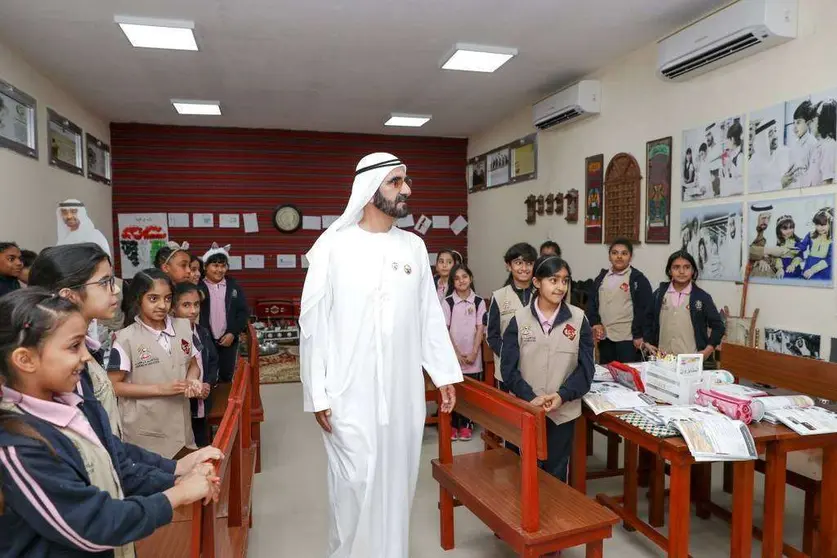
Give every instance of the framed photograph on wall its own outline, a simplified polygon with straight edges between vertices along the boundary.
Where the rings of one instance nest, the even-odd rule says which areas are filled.
[[[487,155],[488,179],[487,187],[492,188],[508,184],[510,180],[510,151],[508,147],[504,147]]]
[[[604,158],[602,153],[585,159],[585,236],[584,243],[601,244],[603,237],[603,210],[604,202],[603,179],[603,164]]]
[[[0,146],[32,158],[38,159],[37,130],[37,104],[35,99],[7,82],[0,80]]]
[[[71,173],[83,176],[83,133],[81,128],[66,118],[49,108],[47,112],[48,125],[47,130],[47,137],[49,152],[49,164]]]
[[[109,145],[103,142],[87,132],[86,137],[87,169],[87,177],[92,180],[108,185],[112,185],[111,155]]]
[[[647,142],[646,149],[646,216],[645,239],[647,243],[670,244],[671,188],[672,166],[671,162],[672,136]]]
[[[514,183],[535,179],[537,176],[537,134],[531,134],[510,144],[511,154],[511,182]]]
[[[744,127],[745,114],[733,116],[683,131],[680,157],[681,179],[681,201],[704,200],[739,195],[744,193],[744,169],[746,154],[744,147],[747,140],[747,131]]]
[[[482,155],[470,159],[466,168],[468,189],[469,193],[478,192],[486,189],[487,182],[486,171],[486,157]]]

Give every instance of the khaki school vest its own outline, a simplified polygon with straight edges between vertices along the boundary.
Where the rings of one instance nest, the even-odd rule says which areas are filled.
[[[503,334],[517,311],[524,307],[511,285],[508,285],[492,293],[492,299],[496,301],[500,312],[500,323],[501,335]],[[495,377],[498,381],[502,382],[500,355],[494,354],[495,372]]]
[[[518,339],[520,350],[520,368],[523,379],[529,383],[537,395],[557,393],[567,376],[573,372],[578,364],[579,341],[585,313],[579,308],[572,305],[567,305],[573,314],[567,321],[555,324],[551,334],[544,332],[537,318],[533,313],[531,307],[526,307],[517,311],[515,315],[518,326]],[[581,415],[581,398],[561,405],[547,416],[556,424],[566,423]]]
[[[113,434],[123,440],[123,431],[120,413],[116,396],[111,382],[106,372],[94,358],[87,365],[88,373],[92,383],[95,397],[102,405],[107,413]]]
[[[599,313],[602,324],[605,328],[607,338],[615,342],[632,341],[633,305],[630,290],[630,268],[620,279],[619,283],[613,288],[607,288],[608,279],[606,276],[599,290]]]
[[[189,400],[181,395],[175,396],[144,398],[119,398],[119,404],[125,440],[170,459],[185,447],[194,447]],[[131,373],[126,376],[126,381],[138,384],[160,384],[185,379],[192,350],[192,332],[190,323],[187,319],[172,318],[175,335],[171,340],[171,356],[160,346],[155,337],[148,329],[136,322],[116,334],[116,340],[123,348],[131,360]]]
[[[660,328],[659,349],[670,354],[693,354],[697,352],[693,326],[691,321],[690,310],[691,301],[689,299],[676,308],[669,302],[668,298],[664,293],[660,316]]]

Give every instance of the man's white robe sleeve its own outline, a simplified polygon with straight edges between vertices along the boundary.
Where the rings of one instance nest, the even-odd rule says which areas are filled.
[[[332,304],[331,284],[327,280],[326,289],[323,298],[315,307],[316,317],[316,326],[309,336],[300,335],[300,371],[304,396],[304,412],[316,412],[331,408],[326,391],[326,367],[328,360],[328,347],[330,322],[329,318]]]
[[[422,343],[421,348],[422,364],[435,386],[439,387],[463,381],[462,371],[451,341],[436,289],[430,271],[431,267],[426,249],[422,246],[424,263],[422,267],[421,306],[421,321]]]

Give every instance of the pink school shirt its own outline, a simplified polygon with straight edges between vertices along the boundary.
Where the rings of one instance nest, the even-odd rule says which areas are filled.
[[[218,283],[213,283],[207,280],[203,280],[209,293],[210,305],[210,328],[213,336],[217,341],[225,334],[227,326],[226,307],[226,296],[227,284],[225,279]]]
[[[461,354],[470,355],[473,351],[477,327],[481,325],[486,309],[484,299],[477,308],[475,304],[475,295],[472,290],[467,298],[463,300],[455,291],[451,296],[454,302],[452,311],[447,300],[443,301],[442,305],[448,327],[454,344]],[[461,364],[462,373],[475,374],[482,371],[482,354],[480,350],[473,364]]]
[[[674,288],[673,284],[670,284],[666,292],[666,298],[669,304],[676,308],[682,305],[686,300],[687,302],[692,291],[692,282],[686,288],[679,292]]]
[[[2,389],[2,402],[16,405],[28,413],[61,428],[67,428],[77,433],[100,447],[104,446],[84,415],[78,407],[84,400],[75,393],[64,393],[56,395],[53,401],[46,401],[20,393],[5,386]]]
[[[622,283],[624,278],[630,271],[630,267],[628,267],[621,272],[615,272],[611,269],[605,276],[605,285],[608,290],[612,290]]]
[[[543,314],[536,301],[535,305],[536,314],[544,332],[548,334],[551,330],[560,309],[560,305],[552,314],[552,315],[548,317]]]

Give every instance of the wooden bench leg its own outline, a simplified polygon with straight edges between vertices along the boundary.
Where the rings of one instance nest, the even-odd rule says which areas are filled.
[[[593,443],[594,435],[593,426],[592,422],[588,421],[586,429],[586,451],[587,456],[593,456],[593,447],[594,441]]]
[[[640,448],[639,452],[638,471],[638,484],[642,487],[649,487],[651,470],[654,457],[652,453]]]
[[[603,541],[601,540],[591,542],[586,545],[586,558],[603,558]]]
[[[649,524],[653,527],[663,527],[665,523],[665,511],[664,507],[665,499],[665,462],[663,458],[654,455],[651,473],[649,491],[648,495],[649,499]]]
[[[693,465],[693,473],[695,473],[692,477],[692,500],[695,504],[696,510],[696,515],[700,518],[705,520],[711,518],[711,513],[708,504],[711,497],[711,463],[700,463]]]
[[[819,509],[820,490],[814,491],[805,491],[804,513],[803,526],[803,553],[811,556],[815,555],[817,528]]]
[[[733,490],[733,464],[730,462],[725,462],[723,466],[723,491],[728,494],[732,494]]]
[[[624,497],[623,505],[626,512],[632,516],[635,516],[637,512],[637,492],[638,472],[637,468],[638,460],[638,454],[636,444],[626,439],[624,448],[625,456],[624,460],[625,464],[624,485],[623,493]],[[636,530],[626,522],[622,522],[625,530],[631,532]]]
[[[764,508],[762,554],[762,558],[781,558],[783,549],[783,528],[786,482],[786,465],[787,453],[776,443],[768,444],[766,455],[764,495]]]
[[[690,504],[690,478],[691,466],[687,463],[677,463],[671,462],[671,469],[669,504],[669,525],[668,554],[669,558],[687,558],[689,554]]]
[[[261,428],[260,430],[261,423],[256,422],[252,424],[252,437],[256,444],[256,458],[255,473],[261,473]]]
[[[445,550],[449,550],[454,548],[454,508],[452,495],[445,489],[440,486],[440,521],[441,547]]]
[[[754,471],[755,461],[743,461],[735,463],[733,468],[734,474],[733,493],[732,516],[731,556],[751,556],[752,551],[753,511]]]
[[[613,471],[617,470],[619,467],[619,452],[620,436],[612,432],[608,432],[607,437],[607,469]]]
[[[822,472],[821,493],[829,496],[820,499],[819,544],[819,555],[831,557],[837,556],[837,507],[834,496],[837,491],[837,446],[828,446],[823,449],[823,461]]]

